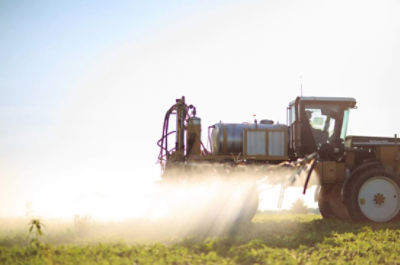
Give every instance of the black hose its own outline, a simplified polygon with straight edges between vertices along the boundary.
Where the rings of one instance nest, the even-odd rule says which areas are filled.
[[[311,165],[309,172],[308,172],[306,180],[304,185],[303,192],[303,196],[306,192],[306,191],[311,175],[314,168],[316,164],[317,160],[318,159],[314,159]]]

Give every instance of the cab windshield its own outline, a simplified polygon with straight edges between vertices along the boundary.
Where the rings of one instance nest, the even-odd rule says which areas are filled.
[[[311,129],[312,135],[314,139],[317,146],[321,146],[322,144],[329,143],[333,140],[337,138],[336,131],[338,130],[335,128],[341,125],[338,122],[343,110],[336,106],[332,105],[332,106],[327,105],[321,106],[315,105],[305,106],[305,113],[308,119]]]

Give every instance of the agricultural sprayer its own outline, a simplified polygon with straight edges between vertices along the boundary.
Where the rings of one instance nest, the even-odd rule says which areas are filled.
[[[157,142],[160,147],[159,161],[163,167],[163,180],[187,181],[192,178],[200,178],[201,167],[211,167],[223,172],[226,178],[231,179],[239,172],[252,168],[246,175],[254,178],[254,184],[272,169],[280,167],[292,168],[293,172],[282,185],[282,192],[286,186],[294,184],[297,177],[303,175],[303,194],[309,185],[310,178],[316,179],[319,186],[315,198],[318,202],[320,212],[324,218],[336,218],[355,221],[386,222],[397,220],[400,215],[400,175],[399,148],[397,138],[361,136],[346,136],[350,109],[355,108],[356,100],[352,98],[332,97],[298,97],[290,103],[287,109],[287,125],[275,124],[270,119],[252,123],[216,123],[208,128],[209,151],[203,144],[201,137],[201,119],[196,116],[196,108],[192,105],[187,105],[183,96],[166,112],[161,139]],[[242,221],[249,221],[255,214],[258,204],[258,196],[257,189],[250,185],[238,219]],[[169,130],[172,115],[175,119],[173,132]],[[172,144],[168,137],[175,133]]]

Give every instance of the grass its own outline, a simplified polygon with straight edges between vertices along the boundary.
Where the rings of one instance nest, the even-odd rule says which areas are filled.
[[[78,224],[72,224],[50,221],[46,224],[40,245],[30,245],[27,235],[29,222],[21,220],[0,220],[0,264],[114,264],[118,265],[127,264],[242,264],[387,264],[400,264],[400,224],[356,224],[332,220],[322,220],[319,215],[311,214],[296,215],[292,214],[258,214],[250,225],[245,226],[221,235],[205,237],[194,234],[186,237],[163,241],[135,241],[133,232],[123,236],[112,234],[116,231],[117,224],[111,228],[105,224],[94,223]],[[111,229],[105,233],[106,227]]]

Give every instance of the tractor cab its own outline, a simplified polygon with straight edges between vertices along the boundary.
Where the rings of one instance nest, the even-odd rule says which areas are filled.
[[[344,141],[346,136],[349,114],[349,109],[355,107],[357,101],[353,98],[332,97],[298,97],[288,105],[288,113],[290,133],[290,149],[294,158],[303,157],[316,151],[318,151],[321,159],[332,160],[338,160],[344,154]]]

